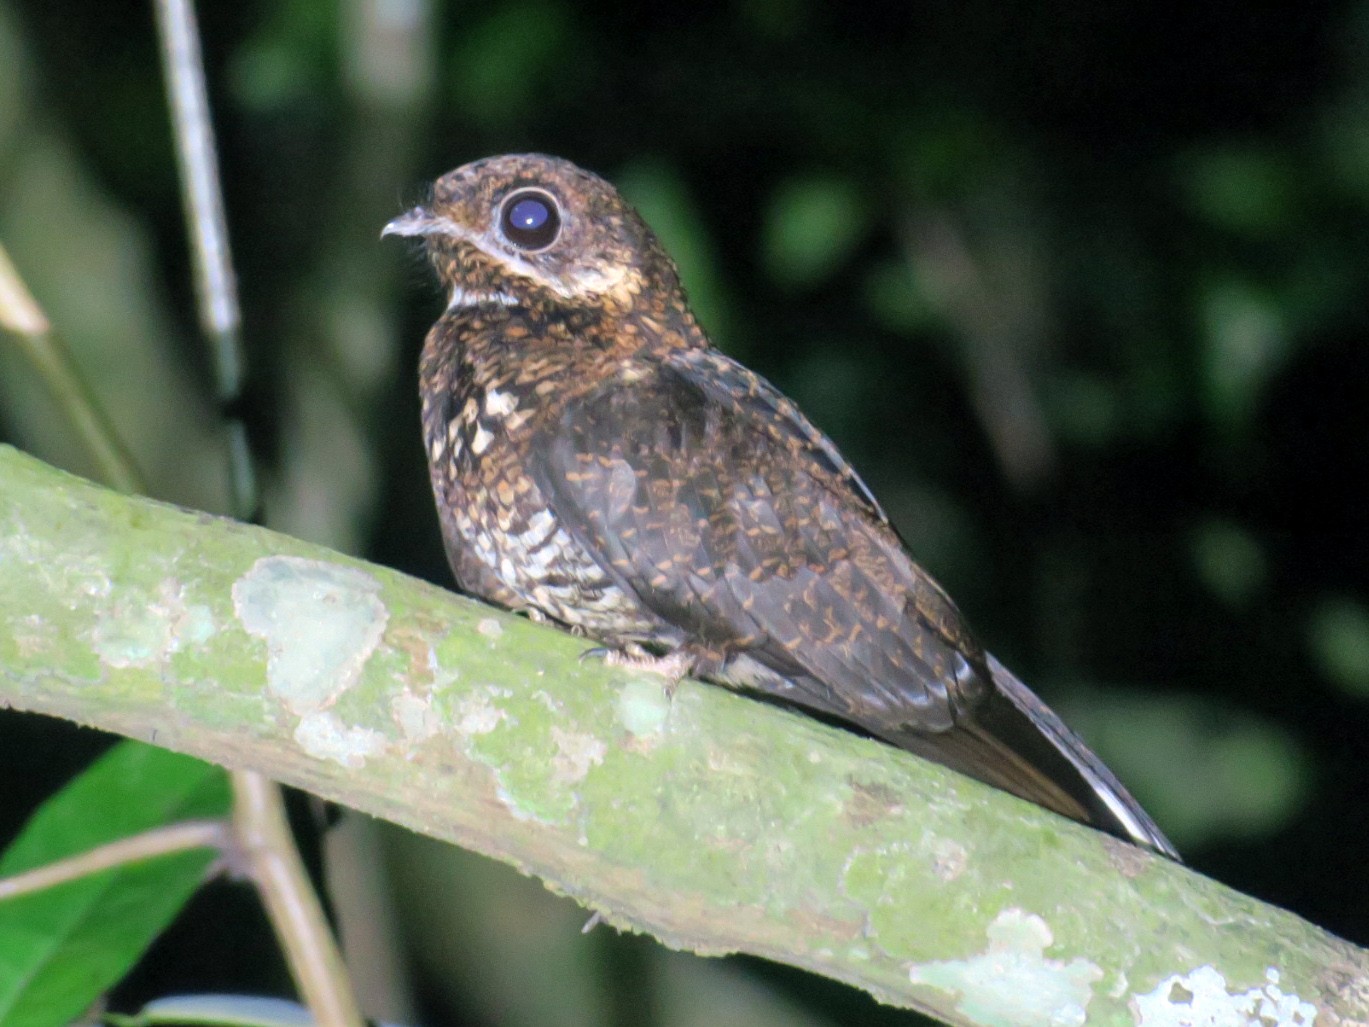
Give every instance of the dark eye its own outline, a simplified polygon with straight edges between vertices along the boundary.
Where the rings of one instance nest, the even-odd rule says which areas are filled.
[[[561,222],[557,205],[554,199],[541,191],[525,190],[513,194],[504,201],[501,214],[501,228],[505,237],[518,248],[530,251],[541,250],[551,245],[559,233]]]

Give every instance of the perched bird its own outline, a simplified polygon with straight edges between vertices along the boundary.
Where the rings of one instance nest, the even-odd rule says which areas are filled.
[[[421,237],[450,301],[427,337],[420,363],[423,431],[446,550],[459,587],[476,596],[568,627],[610,647],[612,659],[650,667],[675,680],[686,673],[815,711],[1070,817],[1175,858],[1172,846],[1111,773],[1045,705],[978,645],[945,591],[912,559],[879,503],[829,439],[771,384],[713,348],[690,311],[674,265],[645,223],[608,182],[561,159],[514,154],[470,163],[437,179],[430,202],[391,220],[382,234]]]

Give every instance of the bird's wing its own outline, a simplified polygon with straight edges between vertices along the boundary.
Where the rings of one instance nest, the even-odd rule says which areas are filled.
[[[645,372],[639,366],[569,402],[531,446],[528,468],[558,521],[621,588],[658,616],[699,659],[695,672],[848,721],[888,741],[1041,805],[1172,855],[1161,834],[1137,829],[1150,820],[1087,748],[1014,678],[1003,688],[945,592],[910,558],[873,497],[828,439],[767,382],[715,351],[675,352]]]
[[[676,352],[633,381],[615,380],[573,402],[532,447],[530,468],[562,527],[591,552],[623,588],[705,650],[730,658],[742,653],[786,682],[783,698],[844,718],[886,737],[899,731],[946,732],[991,689],[984,659],[946,595],[907,555],[869,491],[832,445],[792,404],[765,381],[715,351]],[[753,686],[779,693],[762,673]]]

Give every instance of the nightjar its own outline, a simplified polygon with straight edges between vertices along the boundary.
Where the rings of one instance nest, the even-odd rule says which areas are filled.
[[[674,265],[646,224],[606,181],[565,161],[541,155],[511,155],[469,163],[437,179],[430,202],[391,220],[383,233],[420,237],[446,291],[448,306],[427,336],[420,363],[423,432],[446,550],[459,587],[472,595],[566,626],[675,678],[686,673],[817,712],[1063,814],[1177,859],[1174,848],[1106,767],[1035,695],[979,646],[946,593],[911,557],[875,497],[828,439],[774,386],[712,347],[689,308]]]

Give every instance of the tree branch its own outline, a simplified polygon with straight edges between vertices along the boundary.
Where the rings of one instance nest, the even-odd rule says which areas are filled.
[[[1297,918],[1160,859],[894,749],[717,688],[685,682],[668,702],[658,679],[577,661],[585,643],[389,571],[257,528],[100,489],[0,446],[0,703],[74,720],[271,777],[513,864],[601,913],[607,921],[701,953],[749,952],[825,974],[956,1024],[1174,1023],[1244,1015],[1273,1024],[1340,1024],[1369,1019],[1367,954]]]

